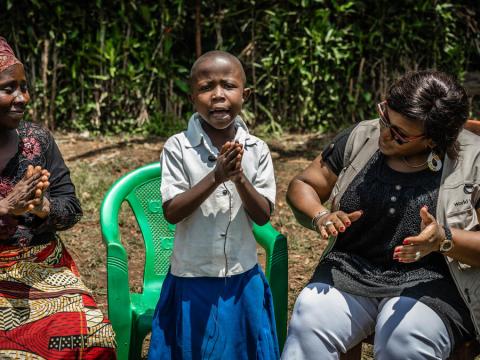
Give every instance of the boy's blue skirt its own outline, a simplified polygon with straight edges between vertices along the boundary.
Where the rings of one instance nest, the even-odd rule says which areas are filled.
[[[176,277],[169,272],[163,285],[160,298],[154,316],[152,327],[152,334],[148,358],[149,360],[170,359],[226,359],[230,360],[245,359],[278,359],[279,355],[271,291],[261,268],[257,265],[245,273],[224,278],[198,277],[194,278]]]

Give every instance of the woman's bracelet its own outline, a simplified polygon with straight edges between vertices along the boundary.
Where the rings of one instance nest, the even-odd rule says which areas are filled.
[[[322,217],[330,213],[330,210],[326,209],[323,210],[319,212],[312,218],[311,222],[312,228],[318,232],[319,230],[317,226],[317,221]]]

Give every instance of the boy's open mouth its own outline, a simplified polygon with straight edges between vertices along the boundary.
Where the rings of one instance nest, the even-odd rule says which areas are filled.
[[[209,111],[210,114],[217,118],[223,118],[231,115],[229,109],[220,108],[222,109],[220,109],[214,109]]]

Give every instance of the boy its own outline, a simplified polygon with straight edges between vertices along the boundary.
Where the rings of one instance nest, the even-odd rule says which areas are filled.
[[[254,358],[279,359],[271,292],[262,271],[257,263],[256,244],[252,231],[253,222],[262,225],[268,221],[275,202],[275,185],[272,162],[267,145],[259,139],[249,134],[245,124],[239,116],[244,102],[251,92],[245,85],[245,73],[238,59],[227,52],[213,51],[201,56],[192,67],[190,76],[192,104],[197,112],[191,117],[187,130],[168,139],[161,156],[162,172],[162,194],[164,215],[169,222],[176,224],[175,244],[170,271],[163,285],[153,322],[149,359],[249,359]]]

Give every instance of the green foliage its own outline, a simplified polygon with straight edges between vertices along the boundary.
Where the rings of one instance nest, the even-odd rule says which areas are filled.
[[[380,99],[393,79],[407,70],[423,68],[439,68],[463,78],[464,72],[480,68],[480,33],[477,20],[480,13],[480,3],[475,1],[403,0],[395,2],[384,0],[291,0],[287,2],[256,0],[234,2],[208,0],[201,2],[201,27],[195,28],[195,2],[178,0],[165,1],[101,0],[79,2],[59,0],[42,1],[36,0],[0,1],[0,34],[9,40],[26,66],[33,96],[31,117],[51,127],[108,133],[131,132],[145,132],[166,135],[184,128],[192,108],[188,98],[188,72],[195,58],[195,37],[197,29],[201,31],[202,50],[223,49],[239,56],[244,63],[249,84],[254,91],[245,113],[248,123],[263,132],[278,133],[285,129],[323,131],[376,115],[374,103]]]

